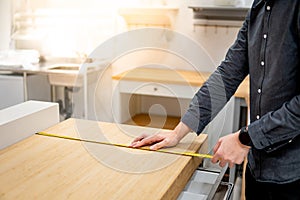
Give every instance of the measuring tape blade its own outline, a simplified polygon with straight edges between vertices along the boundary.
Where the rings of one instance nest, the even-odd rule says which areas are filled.
[[[38,135],[52,137],[64,139],[69,140],[85,142],[93,143],[98,144],[114,146],[126,148],[137,149],[142,150],[159,152],[163,153],[179,155],[196,157],[207,158],[211,159],[214,156],[207,154],[203,154],[191,152],[182,152],[170,151],[161,149],[157,150],[153,150],[148,147],[140,147],[138,148],[132,147],[128,145],[123,144],[106,142],[90,140],[73,137],[63,135],[59,135],[50,133],[42,132],[37,132],[36,134]]]

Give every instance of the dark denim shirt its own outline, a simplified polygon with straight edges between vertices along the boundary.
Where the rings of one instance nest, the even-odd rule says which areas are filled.
[[[249,73],[250,79],[250,115],[249,134],[252,141],[252,147],[248,156],[248,165],[254,177],[259,181],[278,183],[287,183],[300,179],[300,71],[299,51],[300,45],[300,0],[254,0],[252,7],[249,11],[235,42],[227,52],[225,59],[195,95],[188,110],[181,120],[200,135],[207,124],[213,119],[235,92],[238,86]]]

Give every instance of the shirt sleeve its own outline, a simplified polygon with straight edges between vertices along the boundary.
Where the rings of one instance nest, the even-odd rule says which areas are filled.
[[[247,48],[248,44],[247,40],[248,32],[248,25],[250,13],[249,11],[248,13],[242,27],[241,28],[234,43],[229,49],[223,62],[217,68],[194,96],[189,106],[189,108],[182,118],[181,121],[198,134],[202,132],[205,127],[219,112],[233,95],[237,89],[240,84],[249,73],[248,60],[248,50]]]
[[[248,129],[253,145],[258,149],[264,149],[268,152],[271,152],[289,143],[300,134],[300,95],[297,95],[288,102],[284,103],[281,108],[275,111],[270,112],[265,115],[259,120],[257,120],[250,124]]]

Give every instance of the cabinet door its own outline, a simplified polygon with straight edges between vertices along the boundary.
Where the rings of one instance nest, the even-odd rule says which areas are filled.
[[[4,75],[0,75],[0,92],[1,96],[0,103],[0,109],[1,109],[14,105],[24,102],[24,79],[22,75],[22,74],[8,74]],[[48,82],[47,76],[41,75],[28,75],[27,78],[27,90],[28,100],[51,101],[50,86]]]
[[[0,105],[0,109],[1,109],[14,105],[18,104],[24,101],[23,82],[23,78],[22,76],[12,75],[0,75],[0,92],[1,96]]]

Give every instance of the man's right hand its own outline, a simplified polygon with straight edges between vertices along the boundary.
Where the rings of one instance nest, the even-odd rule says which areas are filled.
[[[157,150],[164,147],[169,147],[176,146],[180,141],[190,130],[186,125],[181,122],[180,122],[173,131],[162,131],[153,135],[148,135],[144,134],[134,139],[130,146],[136,148],[144,146],[151,145],[149,149],[156,150]]]
[[[152,150],[157,150],[164,147],[169,147],[176,146],[179,142],[179,140],[176,133],[173,131],[161,131],[161,132],[151,135],[144,134],[134,139],[130,146],[136,148],[144,146],[151,145],[150,148]]]

